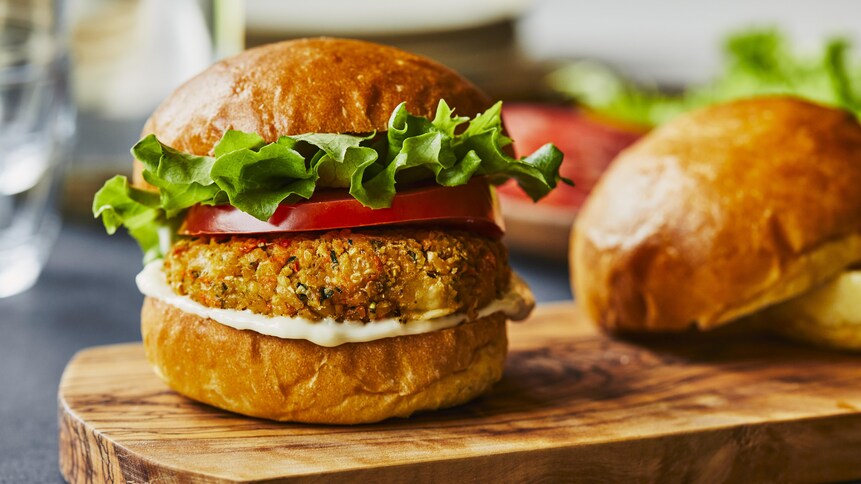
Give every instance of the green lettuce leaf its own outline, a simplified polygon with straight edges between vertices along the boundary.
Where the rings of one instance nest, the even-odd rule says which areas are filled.
[[[235,130],[227,130],[222,138],[215,146],[213,151],[216,158],[223,156],[236,151],[247,150],[257,150],[261,148],[266,144],[264,139],[258,133],[247,133]]]
[[[294,195],[307,199],[313,194],[317,179],[316,170],[307,168],[304,156],[292,148],[296,143],[288,138],[282,138],[274,143],[265,145],[256,151],[250,148],[237,149],[218,157],[212,167],[211,176],[217,187],[225,192],[231,205],[261,220],[267,220],[276,210],[278,205],[289,196]]]
[[[522,160],[511,157],[505,149],[512,141],[502,133],[501,102],[472,119],[458,116],[441,100],[433,119],[412,115],[402,103],[392,113],[384,136],[374,133],[364,136],[346,134],[310,133],[283,137],[269,144],[259,134],[228,130],[213,150],[213,156],[201,156],[181,152],[163,144],[153,134],[143,138],[132,149],[132,153],[144,166],[143,179],[159,189],[157,194],[132,188],[124,177],[111,178],[95,196],[93,214],[102,218],[108,232],[113,234],[119,226],[125,226],[141,245],[148,260],[159,256],[159,234],[181,219],[183,211],[197,204],[217,205],[229,204],[261,220],[268,220],[280,204],[310,198],[318,187],[344,188],[363,205],[374,209],[390,207],[397,188],[431,180],[442,186],[464,185],[475,175],[483,175],[498,183],[513,177],[534,201],[544,196],[560,181],[571,183],[558,175],[563,154],[550,143]]]
[[[161,144],[154,135],[149,135],[138,142],[132,149],[132,155],[144,165],[143,177],[149,183],[158,188],[162,207],[170,217],[197,203],[207,203],[215,198],[219,190],[218,186],[214,184],[210,175],[215,159],[204,156],[197,156],[183,153]]]
[[[159,228],[167,226],[164,216],[164,212],[160,207],[159,194],[134,188],[130,186],[126,177],[117,175],[107,181],[101,189],[95,194],[92,209],[95,217],[101,217],[106,230],[110,234],[114,234],[120,226],[126,227],[130,235],[138,242],[144,253],[144,264],[162,256],[159,240]]]
[[[568,65],[549,76],[551,86],[591,109],[611,118],[646,126],[657,126],[684,112],[707,105],[744,97],[772,94],[791,94],[848,110],[861,116],[861,101],[858,90],[861,83],[861,68],[848,62],[850,46],[847,40],[838,37],[827,40],[818,54],[806,56],[795,53],[785,36],[775,29],[754,29],[730,35],[724,43],[724,62],[719,75],[709,83],[689,87],[681,93],[668,94],[652,86],[635,85],[603,65],[592,62],[582,62]]]
[[[317,159],[312,160],[311,166],[315,167],[319,186],[343,188],[351,187],[354,173],[361,173],[379,158],[377,151],[369,147],[361,146],[361,144],[373,138],[373,134],[365,137],[341,134],[319,133],[300,134],[291,137],[297,141],[307,143],[314,146],[320,150]]]

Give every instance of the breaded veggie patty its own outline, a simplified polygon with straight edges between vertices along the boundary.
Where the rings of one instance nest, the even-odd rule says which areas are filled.
[[[423,229],[377,229],[357,231],[346,230],[278,237],[237,237],[183,239],[175,244],[166,258],[164,267],[168,282],[175,291],[209,307],[249,310],[261,314],[283,316],[299,316],[314,320],[325,318],[366,322],[386,318],[398,318],[403,321],[432,318],[455,313],[466,313],[473,317],[476,311],[507,291],[510,283],[510,269],[505,248],[500,241],[464,232]]]

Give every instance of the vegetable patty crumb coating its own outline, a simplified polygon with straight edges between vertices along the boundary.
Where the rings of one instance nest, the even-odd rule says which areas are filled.
[[[511,273],[505,248],[501,242],[465,232],[424,229],[378,229],[357,231],[341,230],[315,235],[301,234],[277,237],[238,237],[183,239],[175,244],[166,258],[164,267],[168,282],[175,291],[209,307],[248,310],[261,314],[281,316],[301,316],[315,321],[324,318],[365,322],[395,317],[403,321],[433,318],[455,313],[464,313],[475,318],[476,311],[505,293],[509,289]]]

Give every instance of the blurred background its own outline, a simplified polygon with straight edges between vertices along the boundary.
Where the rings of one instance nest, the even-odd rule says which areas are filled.
[[[535,206],[513,185],[500,190],[508,227],[506,241],[512,248],[512,264],[533,288],[540,302],[571,299],[566,257],[569,229],[589,191],[616,154],[650,129],[684,111],[716,101],[763,92],[791,92],[857,112],[861,109],[861,55],[851,47],[861,41],[861,3],[853,0],[725,0],[721,2],[568,0],[438,0],[434,2],[223,0],[1,0],[0,11],[0,285],[0,482],[59,482],[56,461],[56,389],[64,365],[77,350],[91,345],[138,340],[141,297],[133,283],[142,255],[134,242],[123,234],[110,238],[91,212],[92,195],[111,175],[131,172],[130,148],[138,139],[145,119],[174,88],[218,59],[264,43],[306,36],[328,35],[369,39],[426,55],[452,67],[504,102],[504,117],[517,151],[524,154],[551,140],[566,153],[562,173],[578,182],[576,188],[563,187]]]

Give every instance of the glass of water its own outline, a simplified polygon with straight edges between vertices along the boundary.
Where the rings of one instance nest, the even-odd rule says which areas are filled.
[[[54,207],[56,187],[61,178],[62,162],[69,150],[74,129],[74,114],[69,102],[67,45],[63,29],[61,6],[66,2],[46,0],[11,1],[0,0],[0,297],[5,297],[25,291],[36,282],[59,230],[59,219]]]

